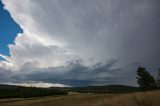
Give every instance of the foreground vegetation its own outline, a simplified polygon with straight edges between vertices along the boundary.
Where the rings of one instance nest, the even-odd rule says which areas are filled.
[[[71,95],[61,96],[54,96],[37,98],[19,99],[1,99],[0,102],[0,106],[160,106],[160,91],[151,91],[149,92],[142,92],[132,93],[114,94],[85,94],[75,93],[71,93]]]

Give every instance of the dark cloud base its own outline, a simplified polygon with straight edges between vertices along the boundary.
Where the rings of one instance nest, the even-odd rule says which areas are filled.
[[[81,64],[81,62],[76,61],[74,64],[73,61],[66,66],[64,67],[53,67],[42,69],[37,68],[29,66],[25,67],[27,66],[24,65],[25,68],[23,68],[20,70],[22,71],[14,72],[7,70],[0,70],[1,77],[0,78],[1,83],[8,82],[16,83],[31,82],[36,82],[53,83],[57,83],[74,86],[81,86],[96,85],[100,85],[119,84],[130,84],[130,82],[129,78],[134,77],[135,77],[135,69],[133,72],[134,74],[131,74],[131,72],[127,73],[125,73],[129,71],[127,69],[127,71],[123,69],[117,68],[118,69],[113,69],[113,66],[119,61],[117,60],[113,60],[109,62],[111,63],[104,63],[106,64],[99,63],[91,67],[87,67]],[[29,73],[29,70],[28,69],[32,69]]]

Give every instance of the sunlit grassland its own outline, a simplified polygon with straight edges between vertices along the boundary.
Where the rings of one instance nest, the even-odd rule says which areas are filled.
[[[149,92],[143,92],[120,94],[87,94],[71,93],[71,95],[61,96],[53,96],[36,98],[20,99],[1,99],[0,102],[0,106],[160,106],[160,91],[151,91]]]

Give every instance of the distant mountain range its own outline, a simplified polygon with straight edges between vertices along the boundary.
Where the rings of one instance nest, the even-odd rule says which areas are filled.
[[[95,86],[81,87],[77,87],[69,88],[69,89],[74,91],[84,93],[82,92],[87,93],[85,92],[91,93],[89,92],[94,93],[118,93],[133,92],[137,91],[140,89],[137,87],[122,85],[107,85],[105,86]]]

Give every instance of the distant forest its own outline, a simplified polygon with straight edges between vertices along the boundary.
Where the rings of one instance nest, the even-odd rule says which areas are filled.
[[[0,88],[0,98],[22,98],[37,97],[45,96],[58,95],[67,95],[67,92],[62,89],[52,88],[43,88],[29,87],[13,86],[1,85]]]

